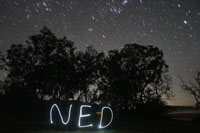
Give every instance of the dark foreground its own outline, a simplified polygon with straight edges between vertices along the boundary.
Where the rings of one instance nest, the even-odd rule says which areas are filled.
[[[59,130],[54,128],[49,124],[48,120],[35,120],[33,119],[34,117],[28,120],[23,120],[21,117],[15,118],[15,115],[10,114],[9,116],[1,114],[0,115],[0,133],[33,133],[90,133],[88,132],[97,133],[199,133],[200,131],[200,110],[192,110],[188,111],[180,110],[182,111],[178,111],[172,112],[166,115],[166,117],[160,118],[151,117],[149,118],[145,117],[142,118],[135,116],[130,117],[131,116],[127,115],[128,117],[121,117],[121,119],[116,119],[113,121],[110,129],[102,130],[70,130],[65,129]]]
[[[45,128],[41,128],[40,124],[42,123],[38,122],[34,124],[31,121],[27,122],[14,121],[0,122],[1,129],[0,130],[1,133],[14,133],[18,132],[23,133],[21,132],[27,133],[25,132],[38,133],[86,133],[90,132],[97,133],[196,133],[200,131],[199,127],[200,123],[198,122],[193,121],[173,120],[132,120],[130,121],[118,121],[115,123],[115,127],[114,129],[100,130],[76,130],[72,131],[62,130],[54,130]]]

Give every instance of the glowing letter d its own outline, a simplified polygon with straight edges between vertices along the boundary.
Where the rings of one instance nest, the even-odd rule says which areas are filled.
[[[105,128],[110,125],[113,119],[113,113],[111,108],[109,107],[103,107],[101,112],[101,116],[100,121],[99,128]],[[103,126],[102,125],[103,113],[104,109],[109,109],[111,113],[111,118],[108,124]]]

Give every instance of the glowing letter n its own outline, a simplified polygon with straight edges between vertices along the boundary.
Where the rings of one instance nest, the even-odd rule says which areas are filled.
[[[63,118],[59,109],[57,105],[58,104],[53,104],[50,110],[50,123],[53,124],[52,115],[52,111],[54,107],[57,108],[59,114],[62,122],[64,125],[67,125],[70,119],[71,110],[72,106],[72,104],[71,104],[69,109],[68,118],[66,122],[64,122]]]

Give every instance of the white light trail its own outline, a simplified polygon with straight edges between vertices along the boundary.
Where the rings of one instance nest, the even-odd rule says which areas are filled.
[[[59,113],[61,120],[64,125],[67,125],[70,119],[71,112],[72,104],[70,106],[68,114],[68,118],[66,122],[64,122],[64,121],[59,108],[58,108],[57,104],[53,104],[50,110],[50,123],[53,124],[52,115],[52,111],[54,107],[56,107]]]
[[[105,128],[110,125],[113,119],[113,113],[111,108],[109,107],[103,107],[101,112],[102,112],[100,120],[100,124],[99,127],[100,129]],[[102,125],[103,113],[104,109],[109,109],[111,113],[111,119],[107,125],[103,126]]]

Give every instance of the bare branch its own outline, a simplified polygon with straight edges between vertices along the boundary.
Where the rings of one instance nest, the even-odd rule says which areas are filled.
[[[200,72],[198,72],[196,76],[196,78],[194,78],[194,80],[196,83],[195,85],[195,83],[191,81],[189,83],[188,85],[181,77],[180,79],[182,83],[181,88],[188,93],[194,96],[195,99],[197,103],[200,103]]]

